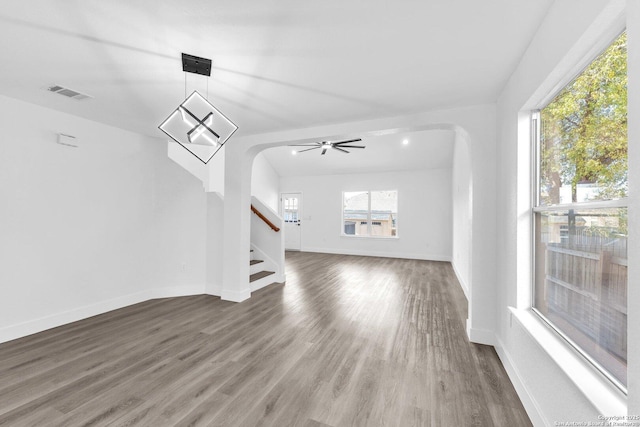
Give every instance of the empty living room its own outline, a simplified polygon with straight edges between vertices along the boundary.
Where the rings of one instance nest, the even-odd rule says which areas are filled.
[[[435,0],[294,2],[290,1],[121,1],[10,0],[0,5],[0,280],[0,426],[537,426],[640,426],[640,286],[640,236],[640,2],[635,0]]]

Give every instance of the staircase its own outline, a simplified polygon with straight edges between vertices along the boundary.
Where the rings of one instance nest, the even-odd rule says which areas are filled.
[[[275,283],[275,271],[270,271],[269,268],[268,263],[263,260],[254,258],[255,251],[251,248],[250,255],[250,287],[252,292],[274,283]]]
[[[266,205],[252,195],[251,200],[251,221],[250,236],[251,252],[249,270],[249,291],[252,292],[274,283],[282,283],[286,282],[284,253],[283,220],[273,208]],[[168,142],[168,157],[203,182],[205,192],[217,195],[222,203],[212,204],[212,212],[216,212],[216,216],[212,220],[218,224],[224,209],[225,148],[221,148],[208,164],[204,164],[198,160],[190,153],[178,144],[174,142]],[[212,294],[221,296],[226,286],[233,289],[239,288],[242,294],[246,295],[246,283],[238,283],[244,280],[239,277],[233,279],[233,283],[220,283],[220,289],[212,289]],[[242,301],[246,296],[235,296],[230,293],[229,299],[233,301]],[[216,239],[215,244],[223,244]],[[223,264],[220,269],[225,270]],[[230,270],[235,266],[229,266]]]

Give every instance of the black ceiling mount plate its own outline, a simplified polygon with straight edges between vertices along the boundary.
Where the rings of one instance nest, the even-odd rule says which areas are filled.
[[[211,72],[212,59],[203,58],[183,53],[182,54],[182,59],[183,71],[203,75],[210,76]]]

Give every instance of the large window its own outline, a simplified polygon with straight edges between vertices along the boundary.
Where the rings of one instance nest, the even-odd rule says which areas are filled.
[[[389,191],[365,191],[343,192],[343,209],[342,234],[350,236],[379,237],[393,237],[397,236],[397,217],[398,195],[396,190]]]
[[[565,338],[621,388],[626,389],[627,364],[627,99],[626,34],[622,34],[578,76],[549,103],[532,116],[536,151],[536,197],[534,203],[534,287],[533,304],[536,311]]]

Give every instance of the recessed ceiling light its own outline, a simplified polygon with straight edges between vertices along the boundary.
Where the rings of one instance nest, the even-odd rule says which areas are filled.
[[[298,153],[294,150],[292,150],[291,153],[292,155],[296,155]]]
[[[408,139],[404,139],[402,142],[403,145],[407,145],[409,144],[409,140]]]

